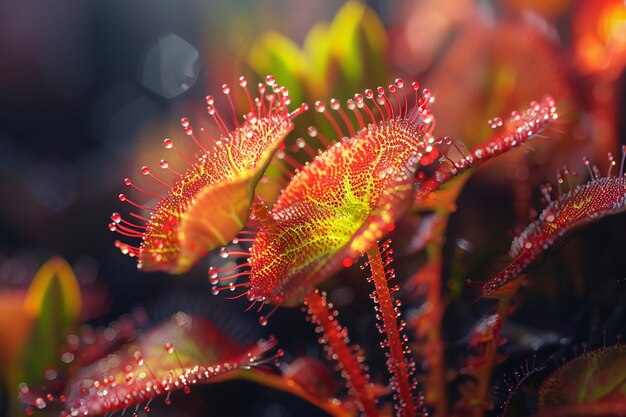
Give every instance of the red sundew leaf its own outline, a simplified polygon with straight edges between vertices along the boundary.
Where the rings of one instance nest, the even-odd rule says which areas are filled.
[[[69,335],[67,338],[68,343],[64,351],[70,354],[71,361],[70,362],[75,370],[90,364],[105,356],[118,350],[122,345],[130,342],[136,339],[138,329],[142,328],[138,321],[128,316],[123,316],[116,321],[111,323],[107,327],[103,328],[94,329],[89,326],[85,325],[81,327],[79,334],[73,335]]]
[[[429,123],[415,120],[416,114],[405,117],[389,118],[363,128],[353,137],[344,139],[330,146],[294,176],[269,213],[263,215],[264,220],[250,251],[250,283],[248,293],[250,299],[267,301],[290,306],[298,305],[304,296],[317,284],[341,268],[343,259],[355,259],[392,229],[396,219],[409,208],[413,192],[413,180],[421,158],[436,149],[435,140],[429,133]],[[426,112],[427,98],[420,110]]]
[[[115,353],[84,368],[69,382],[66,394],[66,407],[68,415],[98,415],[140,405],[158,397],[164,396],[175,390],[189,390],[194,384],[205,383],[218,376],[223,378],[237,370],[251,368],[264,362],[263,355],[275,346],[274,340],[261,341],[253,347],[246,349],[226,339],[223,334],[205,320],[178,312],[172,320],[139,336],[135,343],[128,344]]]
[[[537,136],[558,119],[558,115],[554,98],[547,96],[541,102],[535,101],[530,102],[529,107],[522,112],[512,111],[508,118],[495,117],[489,121],[489,125],[494,129],[495,133],[491,138],[467,154],[464,148],[451,139],[446,139],[446,144],[452,146],[447,156],[447,161],[438,166],[434,174],[417,185],[417,190],[413,204],[413,209],[420,209],[433,197],[433,193],[446,183],[470,169],[475,167],[527,142]],[[462,180],[457,183],[457,187],[452,187],[451,193],[454,198],[460,187],[465,183]],[[445,200],[441,202],[450,207],[454,202]]]
[[[522,274],[504,284],[500,287],[493,290],[488,293],[483,295],[486,298],[496,299],[500,300],[504,300],[512,298],[517,292],[524,281],[525,274]]]
[[[250,207],[254,191],[251,187],[255,182],[247,175],[232,181],[218,184],[200,193],[195,199],[193,204],[183,218],[180,225],[179,238],[186,243],[180,249],[180,258],[178,262],[180,268],[186,269],[193,264],[194,260],[202,256],[207,252],[207,248],[215,248],[216,244],[225,245],[244,227]]]
[[[171,169],[166,161],[161,161],[161,167],[169,170],[179,178],[171,186],[154,176],[146,166],[141,169],[142,174],[152,177],[166,188],[167,194],[159,199],[149,219],[133,213],[134,221],[146,222],[145,226],[124,220],[118,213],[114,213],[109,228],[125,236],[140,238],[143,242],[137,247],[117,241],[116,245],[124,253],[138,258],[138,267],[147,270],[162,270],[172,273],[185,273],[198,259],[214,248],[228,244],[246,223],[255,188],[276,151],[293,127],[292,118],[306,109],[305,104],[293,113],[288,113],[287,106],[290,102],[288,91],[283,87],[276,85],[272,76],[267,76],[269,91],[266,95],[266,87],[260,84],[259,95],[253,103],[250,98],[250,111],[245,117],[245,121],[229,132],[225,123],[213,105],[213,97],[207,96],[208,112],[213,116],[221,133],[218,139],[209,137],[210,146],[205,147],[200,139],[196,137],[187,119],[180,120],[186,132],[200,147],[199,156],[193,161],[186,158],[190,166],[182,175]],[[146,208],[132,201],[125,194],[120,194],[120,200],[142,209]],[[130,179],[125,179],[126,184],[146,194],[156,196],[135,186]],[[163,141],[166,148],[178,151],[170,139]],[[242,77],[239,84],[245,88],[248,82]],[[222,88],[227,96],[230,92],[230,88],[226,85]]]
[[[483,296],[487,296],[517,277],[523,273],[551,247],[568,233],[586,224],[607,216],[619,213],[626,210],[626,179],[623,175],[619,177],[604,177],[594,179],[569,191],[550,203],[543,211],[537,220],[528,225],[513,241],[510,251],[513,261],[506,267],[483,285]]]
[[[587,415],[623,415],[626,403],[626,345],[620,344],[588,352],[568,362],[553,373],[543,382],[539,394],[539,404],[542,415]],[[563,413],[558,410],[562,408],[569,411]],[[601,407],[603,403],[610,405],[610,407]],[[622,413],[618,413],[621,405]]]

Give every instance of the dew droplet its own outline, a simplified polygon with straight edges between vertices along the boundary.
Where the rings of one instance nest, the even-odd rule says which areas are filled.
[[[173,143],[171,139],[167,138],[165,140],[164,138],[163,144],[166,149],[171,149],[173,147]]]
[[[267,317],[264,316],[260,316],[258,320],[260,325],[262,326],[266,326],[268,324],[268,320]]]
[[[229,257],[229,253],[227,248],[225,247],[221,247],[219,253],[220,257],[225,259]]]
[[[239,85],[242,87],[246,87],[247,85],[247,78],[244,76],[240,76],[239,79]]]
[[[315,104],[315,110],[320,113],[323,113],[326,109],[326,108],[325,104],[321,101],[316,101]]]
[[[149,175],[150,173],[150,171],[148,167],[146,166],[142,166],[141,169],[141,174],[144,175]]]
[[[245,117],[245,118],[248,122],[252,124],[256,124],[258,120],[256,113],[252,112],[249,112]]]
[[[134,354],[134,358],[136,363],[140,366],[142,366],[144,363],[144,359],[142,355],[141,355],[139,351],[136,351]]]
[[[208,272],[209,278],[217,278],[218,276],[218,270],[214,267],[209,267]]]
[[[38,409],[42,409],[46,407],[46,403],[44,399],[41,397],[37,397],[35,401],[35,405]]]
[[[230,93],[230,86],[227,84],[223,84],[222,87],[222,92],[227,95]]]
[[[267,85],[272,86],[275,84],[275,77],[272,75],[267,75],[265,80],[266,80]]]

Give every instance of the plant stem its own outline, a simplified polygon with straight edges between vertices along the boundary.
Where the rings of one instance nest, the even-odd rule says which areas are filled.
[[[389,349],[387,364],[391,377],[391,387],[394,392],[394,397],[397,401],[397,415],[407,417],[414,417],[418,415],[416,402],[413,393],[416,384],[412,380],[412,369],[413,365],[407,358],[405,354],[408,350],[403,343],[397,320],[398,314],[388,286],[387,278],[378,246],[373,244],[367,251],[372,277],[375,287],[375,298],[379,305],[379,314],[383,324],[386,337],[386,344]]]
[[[328,303],[324,294],[320,294],[317,289],[305,296],[304,301],[314,324],[318,326],[317,331],[322,333],[328,355],[331,359],[337,361],[351,393],[359,404],[362,412],[368,417],[375,417],[379,415],[369,380],[369,376],[366,372],[366,368],[363,364],[364,360],[363,352],[357,347],[349,345],[349,339],[347,329],[341,326],[336,319],[337,312],[332,310],[332,304]]]
[[[428,288],[427,299],[431,306],[433,312],[432,319],[429,329],[426,335],[426,346],[428,350],[428,366],[430,371],[429,388],[429,395],[434,396],[435,416],[444,417],[448,415],[447,390],[445,376],[445,369],[444,348],[441,333],[441,321],[443,308],[441,296],[441,259],[442,243],[438,240],[428,245],[427,248],[428,259],[434,273],[428,283]],[[445,228],[445,224],[441,226],[441,236]]]
[[[498,329],[494,334],[493,338],[486,347],[484,356],[485,364],[481,373],[484,376],[478,380],[479,384],[478,389],[477,404],[472,413],[474,417],[480,417],[484,416],[487,407],[490,402],[489,397],[492,375],[492,371],[496,363],[498,347],[500,343],[500,337],[502,328],[508,316],[510,301],[510,297],[504,297],[499,300],[497,313],[500,318],[500,324]]]

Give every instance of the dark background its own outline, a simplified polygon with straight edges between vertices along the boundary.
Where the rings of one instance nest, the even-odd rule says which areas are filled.
[[[343,2],[275,1],[68,1],[55,2],[0,2],[0,281],[3,287],[25,287],[40,264],[52,256],[61,255],[73,265],[82,284],[93,289],[87,308],[91,324],[102,325],[137,306],[145,307],[155,322],[180,309],[210,314],[214,308],[247,323],[232,336],[249,341],[274,332],[291,357],[306,354],[323,357],[310,326],[303,324],[301,312],[279,310],[266,330],[257,327],[255,313],[242,314],[246,301],[225,303],[209,294],[205,260],[184,277],[137,272],[133,261],[121,255],[112,243],[117,237],[107,230],[110,213],[121,209],[116,195],[123,191],[122,178],[136,176],[149,147],[159,150],[166,133],[156,135],[159,126],[175,125],[191,106],[203,106],[203,97],[226,81],[231,82],[240,74],[250,74],[241,55],[262,31],[274,28],[300,43],[309,28],[318,20],[330,20]],[[550,356],[571,357],[573,347],[584,343],[596,347],[612,343],[626,330],[626,274],[623,268],[626,221],[623,216],[605,220],[573,237],[529,275],[529,295],[512,319],[511,337],[528,334],[527,328],[544,332],[538,343],[542,360],[549,361]],[[511,190],[497,185],[485,192],[480,172],[463,192],[457,205],[476,215],[453,215],[447,237],[446,254],[455,255],[458,239],[492,242],[488,250],[476,249],[464,257],[467,270],[484,280],[490,268],[481,260],[489,256],[505,255],[514,225]],[[198,388],[208,392],[207,415],[314,415],[299,402],[250,384],[230,383],[223,386]],[[453,356],[457,354],[473,322],[492,307],[480,304],[468,307],[474,293],[454,302],[445,320],[445,331]],[[377,345],[372,318],[367,316],[369,305],[357,303],[342,313],[359,343]],[[380,0],[368,2],[390,28],[401,18],[395,8]],[[506,374],[537,348],[526,339],[518,344]],[[372,352],[370,364],[376,375],[384,375],[383,358]],[[623,107],[617,133],[625,144]],[[366,300],[368,289],[353,289],[355,297]],[[615,92],[625,101],[624,89]],[[347,284],[359,283],[356,275]],[[548,286],[546,276],[555,277]]]

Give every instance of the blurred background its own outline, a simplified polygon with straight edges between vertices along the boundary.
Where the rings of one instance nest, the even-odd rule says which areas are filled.
[[[162,139],[184,137],[178,121],[182,116],[203,117],[205,95],[218,92],[225,81],[234,85],[240,74],[259,79],[270,72],[291,89],[294,103],[333,98],[345,99],[364,88],[392,82],[395,77],[418,81],[435,92],[436,133],[461,139],[471,148],[489,136],[487,119],[525,108],[529,101],[551,93],[558,101],[563,122],[546,136],[477,173],[462,192],[448,229],[444,275],[484,280],[503,263],[512,234],[530,220],[529,211],[540,209],[538,184],[554,180],[554,170],[566,164],[584,175],[583,155],[605,168],[607,151],[619,156],[620,146],[626,143],[624,71],[626,60],[626,12],[623,1],[525,0],[432,0],[366,1],[360,12],[344,11],[345,1],[269,0],[94,1],[64,0],[60,2],[0,1],[0,295],[2,315],[19,315],[21,298],[42,262],[58,254],[72,266],[83,291],[83,319],[97,327],[141,306],[156,320],[180,309],[205,311],[212,302],[222,314],[233,314],[250,324],[237,336],[248,342],[271,332],[277,335],[291,357],[304,354],[323,357],[315,343],[316,335],[303,325],[299,310],[279,311],[267,330],[256,327],[256,314],[242,312],[247,303],[224,303],[209,294],[205,260],[184,277],[137,272],[133,261],[121,255],[107,226],[112,212],[122,210],[116,196],[123,191],[123,178],[137,178],[142,164],[156,164],[163,154]],[[624,219],[613,219],[574,239],[536,274],[559,276],[546,289],[537,283],[543,301],[550,299],[550,319],[545,319],[546,308],[530,297],[518,326],[538,326],[556,341],[598,343],[603,334],[614,339],[626,329],[624,308],[626,276],[619,260],[626,246]],[[297,406],[284,399],[270,400],[250,387],[254,411],[244,408],[237,415],[292,415]],[[448,317],[450,350],[469,329],[469,311],[460,307]],[[344,306],[368,291],[342,286]],[[355,326],[356,339],[367,340],[367,321]],[[362,313],[357,306],[344,313],[348,324]],[[0,331],[1,344],[10,344],[11,326]],[[591,288],[600,288],[591,301],[585,294]],[[375,372],[385,373],[382,364],[371,365]]]

